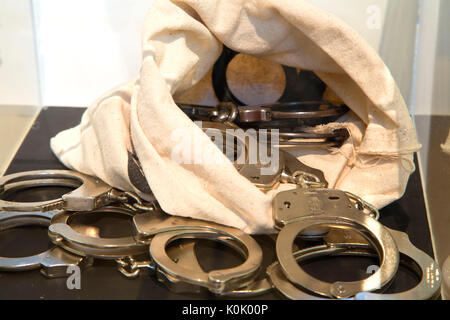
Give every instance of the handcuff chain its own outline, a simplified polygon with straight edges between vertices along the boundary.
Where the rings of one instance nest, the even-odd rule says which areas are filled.
[[[215,109],[209,113],[210,115],[211,121],[224,123],[222,122],[234,122],[236,119],[238,115],[238,110],[237,106],[233,103],[229,102],[222,102],[217,105]]]
[[[356,204],[356,208],[361,211],[367,210],[369,211],[368,215],[376,220],[379,220],[380,216],[379,210],[374,206],[366,201],[360,197],[350,192],[346,191],[344,191],[349,198]]]
[[[294,183],[298,185],[303,188],[324,188],[326,187],[326,183],[322,182],[316,175],[306,172],[302,171],[295,171],[290,177]]]
[[[149,269],[153,270],[155,269],[154,264],[152,261],[137,261],[132,257],[124,257],[126,258],[117,259],[115,260],[118,265],[118,269],[121,274],[128,278],[135,278],[139,276],[142,269]]]
[[[148,205],[143,202],[139,196],[132,192],[127,191],[121,192],[117,192],[117,190],[112,190],[107,196],[112,200],[119,201],[124,206],[128,209],[134,212],[147,212],[154,211],[156,208],[155,204],[152,202]]]

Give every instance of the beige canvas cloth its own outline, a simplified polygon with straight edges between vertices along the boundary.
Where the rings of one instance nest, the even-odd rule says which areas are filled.
[[[186,151],[191,146],[181,141],[192,133],[205,148],[208,159],[227,159],[209,139],[175,104],[174,98],[189,94],[190,89],[208,82],[212,67],[222,52],[222,43],[232,49],[258,58],[290,66],[314,71],[327,85],[332,93],[340,97],[353,111],[337,123],[312,129],[316,131],[327,130],[331,127],[348,127],[352,136],[340,149],[323,151],[298,151],[297,155],[305,164],[323,170],[330,186],[355,193],[378,207],[383,207],[403,195],[410,174],[414,169],[413,154],[419,147],[413,125],[404,101],[389,71],[377,54],[357,33],[336,17],[302,0],[181,0],[177,1],[157,0],[146,16],[142,38],[142,65],[139,77],[101,97],[88,108],[78,126],[60,133],[50,141],[52,150],[65,165],[81,172],[97,176],[117,188],[134,191],[145,197],[144,190],[129,179],[130,153],[139,161],[148,184],[163,209],[170,214],[207,220],[239,228],[249,233],[265,233],[273,230],[271,203],[276,190],[265,195],[238,173],[231,162],[192,164],[178,163],[173,156]],[[209,99],[205,92],[203,102]]]

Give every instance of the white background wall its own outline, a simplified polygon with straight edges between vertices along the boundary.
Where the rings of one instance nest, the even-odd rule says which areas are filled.
[[[56,105],[61,106],[87,106],[100,95],[114,87],[136,76],[140,67],[141,29],[145,15],[154,0],[33,0],[36,25],[36,31],[39,45],[38,50],[41,69],[42,103],[46,106]]]
[[[39,105],[39,87],[36,56],[35,53],[35,43],[32,20],[32,13],[30,1],[26,0],[0,0],[0,105]]]
[[[42,105],[86,106],[104,92],[136,76],[140,67],[141,28],[146,12],[151,6],[154,0],[33,0],[38,41],[39,45],[38,49],[41,68]],[[380,9],[380,17],[382,25],[387,0],[310,0],[315,4],[339,16],[356,29],[378,50],[383,29],[369,29],[366,22],[370,14],[366,11],[370,5],[377,4]]]

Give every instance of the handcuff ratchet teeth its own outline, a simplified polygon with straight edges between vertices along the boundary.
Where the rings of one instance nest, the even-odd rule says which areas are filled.
[[[347,298],[360,292],[371,291],[384,286],[393,279],[397,271],[399,263],[399,253],[394,239],[387,229],[377,221],[368,215],[362,214],[360,210],[356,208],[346,193],[340,190],[324,189],[296,189],[278,193],[273,202],[273,209],[276,226],[281,229],[277,239],[276,248],[277,256],[283,271],[290,281],[306,289],[327,297],[342,298]],[[292,245],[297,237],[308,230],[320,228],[329,225],[342,228],[351,228],[359,230],[368,236],[378,252],[380,261],[380,267],[376,273],[363,281],[327,283],[314,278],[304,271],[297,263],[292,253]]]
[[[16,258],[0,257],[0,271],[20,271],[33,270],[41,268],[41,273],[50,278],[63,277],[67,277],[67,267],[74,265],[82,268],[86,268],[92,265],[92,259],[74,255],[57,247],[54,247],[46,251],[32,256]],[[8,212],[0,214],[0,231],[2,231],[18,227],[34,225],[48,227],[51,219],[56,212],[51,210],[50,212]]]

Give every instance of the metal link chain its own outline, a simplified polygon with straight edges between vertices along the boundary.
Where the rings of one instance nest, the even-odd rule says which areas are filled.
[[[371,204],[364,200],[360,197],[354,194],[347,191],[344,191],[355,204],[357,209],[363,212],[376,220],[379,220],[380,216],[379,210]],[[367,210],[368,212],[365,211]]]
[[[119,192],[115,190],[113,190],[108,194],[108,198],[119,202],[128,209],[134,212],[150,212],[156,210],[156,203],[152,202],[145,204],[139,196],[132,192],[127,191],[123,192]]]
[[[155,264],[151,261],[137,261],[132,257],[124,257],[126,258],[117,259],[115,260],[118,265],[118,269],[121,274],[128,278],[135,278],[139,276],[142,269],[149,269],[153,271],[155,270]]]
[[[306,172],[302,171],[295,171],[291,176],[292,182],[304,188],[324,188],[326,187],[326,183],[322,182],[316,175]]]
[[[238,115],[238,110],[237,106],[233,103],[229,102],[221,102],[223,103],[219,103],[216,107],[215,110],[210,113],[211,119],[211,121],[220,122],[234,122]]]

